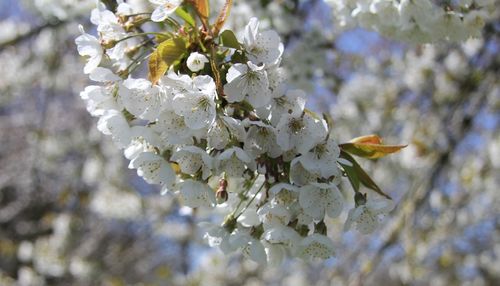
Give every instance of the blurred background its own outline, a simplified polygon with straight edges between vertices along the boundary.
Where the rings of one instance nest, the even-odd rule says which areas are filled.
[[[96,129],[96,120],[88,114],[78,93],[89,83],[83,72],[84,60],[77,55],[74,39],[79,35],[78,24],[95,33],[88,19],[95,0],[0,0],[0,285],[381,285],[500,285],[500,46],[500,11],[484,28],[483,37],[462,43],[411,46],[389,40],[373,32],[360,29],[341,29],[333,24],[331,9],[321,0],[282,0],[236,1],[228,28],[241,29],[252,15],[259,17],[264,26],[278,30],[286,47],[284,63],[291,87],[305,89],[310,95],[308,108],[333,115],[337,139],[342,142],[361,135],[378,134],[388,143],[409,143],[408,147],[398,154],[376,161],[362,161],[377,183],[399,204],[378,231],[368,236],[342,231],[345,215],[329,222],[330,235],[337,243],[337,257],[322,263],[309,263],[290,259],[280,268],[261,267],[237,254],[226,256],[206,246],[197,227],[199,219],[191,210],[181,207],[173,197],[160,195],[157,187],[146,184],[130,170],[120,150]],[[128,0],[149,10],[147,1]],[[212,9],[217,10],[224,2],[212,0]],[[347,200],[351,199],[350,186],[343,187]]]

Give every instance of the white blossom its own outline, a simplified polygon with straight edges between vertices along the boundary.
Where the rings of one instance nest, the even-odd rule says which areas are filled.
[[[139,118],[153,120],[158,117],[162,106],[162,99],[158,87],[152,85],[150,81],[143,79],[134,79],[130,78],[120,83],[119,94],[125,108],[132,114]]]
[[[291,216],[289,212],[285,207],[278,205],[265,204],[264,206],[260,208],[257,212],[260,217],[260,221],[264,224],[264,228],[272,227],[277,226],[281,226],[279,225],[286,226],[290,222]]]
[[[277,141],[278,143],[284,151],[292,150],[298,153],[303,154],[307,152],[317,144],[325,139],[327,132],[326,123],[321,119],[316,119],[306,113],[303,116],[297,117],[287,114],[282,117],[277,126]]]
[[[249,234],[244,232],[238,232],[230,236],[229,240],[233,247],[237,248],[242,249],[243,254],[247,257],[264,266],[267,264],[267,255],[263,245],[261,241],[253,237]]]
[[[108,10],[96,8],[92,10],[90,19],[93,24],[97,26],[97,30],[100,34],[100,37],[104,40],[119,40],[127,34],[121,25],[117,16],[112,12]]]
[[[266,153],[270,158],[275,158],[281,155],[282,151],[278,145],[276,141],[276,132],[275,128],[269,125],[265,124],[260,121],[246,121],[245,124],[249,126],[246,138],[244,142],[244,149],[250,153],[257,156]]]
[[[264,68],[264,65],[258,66],[249,61],[247,64],[234,64],[229,70],[226,76],[227,84],[224,85],[224,91],[228,102],[240,102],[246,99],[255,109],[266,105],[270,101],[271,97],[269,86],[269,82],[267,77],[267,73]]]
[[[211,173],[211,169],[213,168],[213,159],[207,154],[205,150],[195,146],[184,146],[178,148],[174,153],[171,158],[171,160],[178,163],[182,172],[186,174],[193,175],[200,170],[202,171],[202,177],[205,181]]]
[[[377,200],[369,200],[364,204],[360,205],[357,207],[349,211],[348,216],[344,229],[347,231],[354,225],[357,230],[363,234],[367,234],[373,232],[378,226],[383,217],[389,213],[394,207],[394,203],[390,200],[386,199],[379,199]]]
[[[114,46],[106,51],[106,53],[115,63],[115,64],[119,69],[123,69],[130,63],[130,59],[126,55],[127,49],[139,44],[138,40],[134,37],[125,39],[128,35],[120,22],[119,18],[111,11],[104,9],[93,9],[91,16],[91,22],[96,25],[102,41],[106,44],[110,44]]]
[[[317,181],[319,177],[316,173],[312,172],[311,172],[304,167],[300,157],[296,157],[298,158],[293,159],[290,164],[290,172],[289,176],[290,182],[294,184],[294,185],[301,186],[307,185],[309,183],[315,182]]]
[[[322,220],[326,213],[330,217],[334,218],[340,215],[340,214],[343,209],[343,199],[341,194],[336,185],[320,183],[311,183],[311,184],[301,187],[299,191],[299,204],[304,210],[304,212],[311,216],[316,220]]]
[[[271,30],[269,31],[259,32],[259,21],[255,18],[251,18],[249,24],[245,27],[244,42],[245,49],[248,53],[248,57],[254,64],[275,64],[281,56],[283,52],[283,45],[280,41],[280,37],[276,32]]]
[[[151,20],[155,22],[161,22],[163,21],[178,8],[182,2],[182,0],[149,0],[152,4],[157,5],[158,5],[153,12],[151,16]]]
[[[207,241],[210,247],[218,247],[225,253],[231,252],[235,250],[229,242],[230,234],[224,227],[210,223],[206,222],[202,222],[198,225],[205,230],[204,237]]]
[[[121,80],[121,78],[115,74],[109,69],[100,67],[95,67],[91,72],[89,76],[90,79],[97,82],[105,82],[103,83],[112,82],[116,82]]]
[[[232,177],[241,177],[246,169],[255,169],[255,163],[253,160],[245,151],[238,147],[233,147],[226,150],[217,156],[216,160],[217,172],[220,173],[225,172],[227,176]]]
[[[205,64],[209,62],[208,58],[204,55],[197,52],[192,52],[194,53],[191,53],[186,62],[187,65],[189,69],[193,72],[197,72],[203,69],[205,65]]]
[[[293,204],[298,198],[298,189],[296,186],[285,183],[279,183],[274,185],[269,189],[270,197],[271,195],[272,199],[271,203],[277,205],[289,206]]]
[[[93,116],[101,116],[105,114],[107,110],[112,110],[119,111],[123,109],[123,104],[119,96],[114,96],[114,87],[109,88],[100,86],[87,86],[84,91],[80,92],[80,96],[83,100],[87,102],[87,111]]]
[[[301,236],[293,229],[287,226],[278,225],[273,227],[266,230],[263,235],[264,239],[270,243],[277,244],[282,244],[287,246],[293,249],[297,246],[301,239]]]
[[[340,184],[341,174],[342,176],[340,169],[337,164],[338,161],[344,162],[345,161],[339,158],[340,153],[340,149],[337,143],[330,137],[326,142],[321,143],[317,145],[312,149],[308,152],[302,155],[299,159],[304,168],[313,173],[323,178],[329,178],[335,175],[335,182]]]
[[[255,205],[250,205],[246,210],[242,212],[242,214],[238,217],[237,222],[241,224],[242,226],[246,227],[250,227],[257,226],[261,224],[261,221],[257,212],[257,209]]]
[[[286,250],[285,246],[279,244],[275,244],[264,242],[263,245],[264,245],[267,256],[267,264],[271,266],[272,267],[276,267],[281,265],[285,259],[286,255]]]
[[[102,59],[103,54],[103,50],[98,39],[90,34],[85,33],[83,26],[80,25],[79,28],[82,34],[82,35],[76,38],[75,41],[78,51],[81,56],[88,56],[88,60],[84,68],[84,73],[87,74],[91,73],[96,67],[98,67]]]
[[[272,124],[276,126],[284,115],[289,115],[293,117],[299,117],[303,112],[305,107],[306,99],[306,94],[301,90],[289,90],[285,95],[277,98],[273,98],[271,102],[270,111],[270,119]]]
[[[175,174],[172,168],[168,162],[160,156],[150,152],[144,152],[139,155],[129,163],[129,168],[137,169],[137,174],[142,177],[149,183],[154,184],[158,184],[173,187],[176,179]]]
[[[129,143],[131,139],[131,132],[130,127],[127,121],[121,112],[113,110],[109,110],[104,113],[100,118],[98,122],[97,127],[99,131],[106,135],[111,135],[114,142],[121,148],[126,147]]]
[[[187,180],[183,182],[182,181],[179,193],[183,203],[187,206],[194,208],[205,206],[208,207],[215,205],[215,195],[213,190],[206,184],[198,181],[192,180]]]
[[[153,129],[160,134],[160,136],[165,143],[170,145],[179,144],[193,144],[193,137],[198,137],[198,132],[190,128],[186,125],[183,117],[178,115],[172,111],[167,110],[160,113],[160,114],[152,128]]]
[[[183,93],[176,94],[173,100],[174,110],[177,114],[183,116],[187,126],[192,129],[198,129],[210,127],[213,122],[214,122],[216,114],[216,108],[214,100],[216,95],[215,90],[215,84],[210,76],[198,76],[193,79],[193,84],[200,89],[198,90],[194,90]]]
[[[139,155],[144,152],[154,152],[159,149],[163,149],[163,145],[159,137],[156,132],[149,128],[144,126],[134,126],[130,128],[130,142],[124,150],[124,154],[127,159],[132,160],[136,158]]]
[[[327,259],[334,256],[335,252],[334,246],[332,240],[326,236],[315,233],[306,237],[300,242],[299,249],[299,255],[303,258],[307,260],[318,258],[323,259]]]
[[[214,148],[218,150],[223,150],[232,140],[236,140],[240,142],[244,142],[246,137],[246,133],[243,125],[240,120],[235,119],[230,117],[222,116],[224,117],[217,117],[214,123],[208,131],[207,138],[209,147]]]

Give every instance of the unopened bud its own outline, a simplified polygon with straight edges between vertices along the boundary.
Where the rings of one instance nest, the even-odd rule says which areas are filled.
[[[142,16],[136,16],[134,17],[129,17],[123,18],[124,22],[123,20],[122,25],[125,30],[125,31],[130,32],[134,30],[135,28],[140,26],[149,20],[150,19]]]
[[[115,44],[116,46],[117,41],[115,40],[101,40],[101,42],[100,43],[103,48],[108,49],[114,48]]]
[[[118,17],[118,22],[121,24],[123,24],[127,22],[128,18],[128,16],[123,14],[119,14],[117,15]]]
[[[226,179],[220,179],[219,182],[219,188],[224,188],[222,189],[226,190],[228,183]]]
[[[227,201],[228,199],[228,192],[225,190],[218,190],[216,193],[216,198],[217,204],[221,204]]]
[[[136,46],[129,48],[125,51],[125,54],[130,58],[131,58],[136,54],[140,47],[140,45],[136,45]]]
[[[218,204],[221,204],[227,201],[228,200],[228,196],[227,187],[228,183],[226,179],[221,179],[219,182],[219,187],[216,193],[216,200]]]

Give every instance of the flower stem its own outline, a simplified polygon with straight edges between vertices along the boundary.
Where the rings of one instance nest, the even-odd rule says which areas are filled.
[[[257,175],[253,180],[248,188],[243,192],[242,196],[245,197],[246,197],[247,193],[249,192],[256,181],[258,177]],[[237,211],[242,204],[244,200],[245,199],[241,198],[238,204],[234,210],[232,214],[233,215],[235,215]]]
[[[129,39],[135,37],[145,36],[150,35],[156,35],[164,37],[168,37],[168,35],[163,33],[155,32],[141,32],[143,33],[134,34],[123,38],[116,41],[116,43],[118,43]]]
[[[236,219],[244,213],[255,199],[257,195],[261,192],[266,183],[267,182],[263,182],[261,186],[260,186],[258,190],[247,204],[242,210],[235,218]]]

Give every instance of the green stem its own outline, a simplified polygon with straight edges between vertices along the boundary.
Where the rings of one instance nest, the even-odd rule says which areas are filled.
[[[218,99],[221,99],[224,95],[222,83],[220,73],[217,65],[216,58],[217,56],[215,43],[212,42],[210,48],[211,48],[210,61],[211,68],[213,73],[216,85]]]
[[[181,24],[174,19],[169,17],[165,19],[167,20],[166,21],[176,29],[180,29],[182,26],[183,25],[179,25]]]
[[[135,37],[145,36],[150,35],[155,35],[164,37],[168,37],[168,35],[163,33],[155,32],[142,32],[144,33],[140,33],[128,36],[124,38],[117,40],[116,43],[118,43],[129,39]]]
[[[257,195],[261,192],[265,184],[265,182],[264,181],[258,190],[254,195],[252,198],[242,210],[235,218],[236,219],[238,219],[248,208],[255,199]]]
[[[147,53],[150,51],[146,48],[143,52],[126,67],[127,75],[130,75],[140,64],[143,60],[150,56],[151,55]],[[135,63],[135,67],[134,65]]]
[[[247,193],[249,192],[256,181],[258,177],[257,175],[253,180],[250,185],[244,192],[242,195],[244,197],[246,197]],[[232,215],[236,214],[237,211],[242,204],[244,200],[243,198],[242,198],[234,210],[232,214]]]
[[[123,16],[127,17],[133,17],[143,15],[149,15],[153,14],[148,12],[144,12],[142,13],[138,13],[126,15]]]

